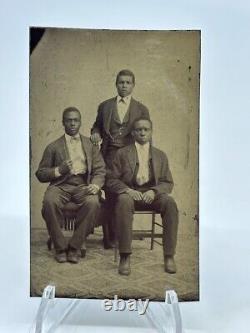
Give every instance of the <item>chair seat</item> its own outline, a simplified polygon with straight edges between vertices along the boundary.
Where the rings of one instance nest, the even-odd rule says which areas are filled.
[[[133,239],[142,240],[145,238],[151,238],[151,243],[150,248],[152,251],[154,247],[154,243],[156,243],[162,246],[163,244],[154,239],[156,238],[161,238],[162,240],[162,233],[157,233],[156,234],[155,229],[156,224],[162,228],[162,224],[157,223],[155,219],[157,214],[159,214],[160,213],[156,211],[146,207],[141,207],[135,206],[135,209],[134,214],[138,214],[151,215],[151,228],[149,229],[133,229]],[[117,239],[115,243],[114,254],[114,261],[117,262],[118,254],[118,246]]]
[[[63,213],[65,217],[65,218],[70,219],[74,219],[76,216],[76,214],[79,208],[79,206],[73,202],[68,202],[68,204],[67,202],[63,208]]]
[[[79,205],[78,205],[73,202],[70,201],[64,205],[63,209],[64,213],[66,211],[70,211],[74,212],[72,211],[76,212],[79,208]]]
[[[135,210],[134,214],[157,214],[157,212],[153,210],[149,209],[144,209],[142,210]]]

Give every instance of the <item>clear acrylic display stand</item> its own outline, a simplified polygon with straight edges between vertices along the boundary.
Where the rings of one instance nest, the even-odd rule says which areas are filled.
[[[55,299],[55,286],[49,285],[44,290],[34,324],[31,328],[30,333],[61,333],[65,332],[69,333],[98,332],[146,332],[183,333],[181,317],[177,295],[173,290],[166,291],[166,295],[165,302],[150,302],[144,315],[132,314],[137,317],[135,321],[140,317],[140,321],[143,320],[143,325],[137,323],[134,327],[123,327],[118,325],[110,327],[102,326],[101,319],[97,314],[97,321],[96,326],[91,325],[87,327],[85,323],[88,304],[87,306],[88,300],[70,299]],[[113,312],[113,317],[119,314],[114,312]],[[128,312],[131,316],[131,311],[127,311]],[[116,302],[114,299],[112,302]]]

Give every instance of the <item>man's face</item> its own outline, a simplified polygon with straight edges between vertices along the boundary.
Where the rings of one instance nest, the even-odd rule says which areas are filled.
[[[116,84],[118,94],[122,97],[125,97],[131,94],[133,90],[134,86],[133,79],[131,76],[124,75],[120,75],[122,76],[119,76]]]
[[[152,132],[151,123],[147,120],[140,120],[136,122],[134,128],[132,132],[132,136],[134,137],[135,141],[142,145],[145,144],[151,140],[152,136]]]
[[[63,120],[63,124],[65,129],[66,134],[70,135],[71,136],[75,136],[79,131],[79,129],[81,125],[81,118],[79,113],[75,111],[70,111],[66,113]]]

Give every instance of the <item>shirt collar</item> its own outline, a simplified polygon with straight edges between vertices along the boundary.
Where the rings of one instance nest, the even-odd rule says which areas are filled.
[[[131,94],[125,97],[122,97],[118,95],[117,98],[117,102],[118,104],[121,100],[122,98],[126,104],[129,104],[131,100],[132,96]]]
[[[76,138],[80,138],[80,133],[78,133],[74,136],[71,136],[65,133],[65,138],[67,143],[70,142],[71,138],[74,138],[72,137]]]
[[[145,143],[147,144],[142,145],[137,142],[135,142],[136,149],[139,150],[143,150],[149,152],[150,144],[150,142]]]

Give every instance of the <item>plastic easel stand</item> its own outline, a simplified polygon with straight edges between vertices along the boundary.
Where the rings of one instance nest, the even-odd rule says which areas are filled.
[[[154,303],[152,308],[149,306],[145,314],[152,327],[153,327],[160,333],[183,333],[181,315],[178,300],[177,293],[173,290],[167,290],[166,292],[165,303],[160,302]]]
[[[75,300],[73,299],[63,307],[61,302],[55,300],[55,286],[49,285],[44,289],[35,322],[30,331],[30,333],[54,333],[55,331],[69,314],[73,312],[76,306],[81,302],[81,305],[86,304],[85,300]],[[151,327],[156,329],[160,333],[183,333],[182,327],[182,323],[177,294],[173,289],[166,291],[165,303],[160,302],[154,303],[154,310],[149,306],[145,313],[145,317],[148,321]],[[53,310],[53,316],[48,314]]]
[[[60,302],[56,301],[55,296],[55,286],[49,285],[44,289],[39,308],[38,309],[35,322],[30,331],[30,333],[54,333],[55,331],[60,325],[63,321],[73,310],[79,302],[79,300],[72,300],[66,304],[66,308],[64,305],[64,308],[60,307]],[[52,322],[51,318],[49,315],[52,309],[54,313]]]

